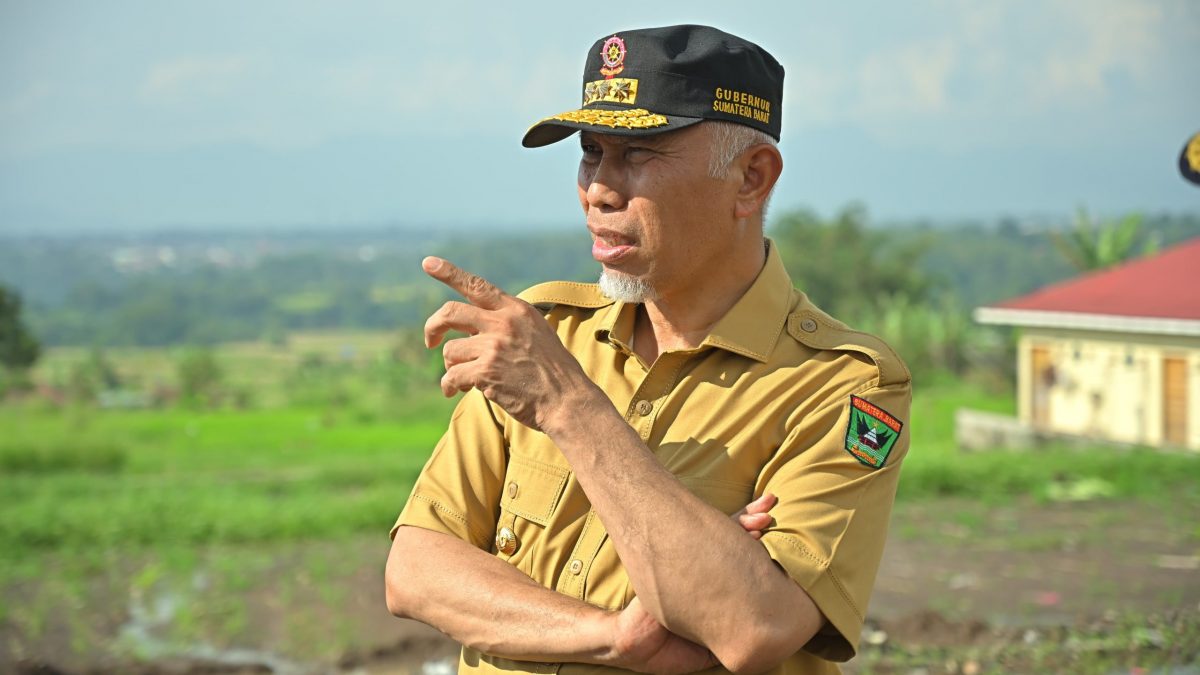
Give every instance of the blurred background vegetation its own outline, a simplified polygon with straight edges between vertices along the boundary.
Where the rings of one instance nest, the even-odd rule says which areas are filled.
[[[593,280],[586,233],[506,232],[438,236],[403,230],[365,230],[253,234],[230,232],[73,237],[0,236],[0,564],[0,655],[17,660],[55,652],[67,665],[146,660],[256,646],[301,662],[328,662],[387,641],[385,623],[363,627],[362,616],[378,616],[376,576],[387,549],[386,532],[446,422],[452,404],[437,392],[441,355],[422,346],[419,327],[449,292],[420,273],[420,258],[440,254],[514,292],[545,279]],[[1038,505],[1068,499],[1126,500],[1155,509],[1199,509],[1200,464],[1193,457],[1059,447],[1039,450],[1035,461],[1014,453],[962,454],[954,444],[953,414],[959,406],[1013,413],[1015,334],[971,322],[971,309],[1200,235],[1200,216],[1139,215],[1099,223],[1081,210],[1074,222],[1035,226],[1014,221],[874,226],[865,208],[853,203],[829,217],[804,209],[778,214],[769,229],[797,286],[833,315],[890,341],[914,371],[913,449],[901,479],[900,509],[955,503],[932,521],[974,511],[961,503]],[[282,626],[252,597],[266,589],[292,608]],[[176,598],[169,612],[155,621],[150,598]],[[1200,528],[1185,519],[1177,536],[1200,543]]]

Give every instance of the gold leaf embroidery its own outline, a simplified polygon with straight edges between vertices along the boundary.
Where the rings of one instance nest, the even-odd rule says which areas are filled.
[[[644,109],[616,110],[583,109],[565,112],[548,118],[542,121],[560,121],[581,123],[612,128],[640,129],[645,128],[654,128],[667,125],[668,121],[664,115],[652,113]]]

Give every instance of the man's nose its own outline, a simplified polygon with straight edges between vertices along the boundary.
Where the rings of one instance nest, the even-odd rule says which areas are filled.
[[[580,186],[585,195],[585,200],[588,207],[621,209],[625,203],[623,188],[620,177],[611,162],[602,161],[592,172],[581,172],[580,179]]]

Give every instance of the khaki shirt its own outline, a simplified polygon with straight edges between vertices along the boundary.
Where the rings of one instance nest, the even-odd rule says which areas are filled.
[[[758,279],[696,349],[664,353],[647,365],[629,348],[637,306],[609,301],[591,284],[557,282],[538,285],[519,296],[540,308],[565,345],[660,460],[690,491],[728,515],[768,491],[780,498],[760,544],[813,599],[830,623],[807,645],[772,672],[794,674],[839,673],[832,661],[847,661],[855,652],[884,544],[901,462],[907,452],[911,378],[901,359],[878,338],[851,330],[821,311],[793,286],[773,245]],[[523,426],[474,390],[462,398],[443,437],[424,468],[396,525],[410,525],[451,534],[509,562],[545,586],[599,607],[619,610],[636,595],[607,533],[559,449],[546,435]],[[564,675],[616,670],[583,664],[517,663],[464,648],[459,672],[560,672]],[[516,549],[503,554],[496,537],[503,527],[515,533]],[[865,447],[864,436],[883,450]],[[850,413],[854,405],[872,416]]]

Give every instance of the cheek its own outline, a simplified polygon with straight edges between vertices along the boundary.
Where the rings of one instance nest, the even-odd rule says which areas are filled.
[[[577,194],[580,204],[586,214],[589,208],[587,197],[587,190],[591,180],[591,176],[588,167],[581,163],[577,172]]]

